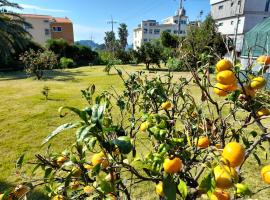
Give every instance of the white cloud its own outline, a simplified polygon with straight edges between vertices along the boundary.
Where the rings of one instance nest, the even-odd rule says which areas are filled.
[[[93,40],[98,43],[103,43],[104,41],[105,32],[107,31],[106,29],[97,27],[92,27],[80,24],[74,24],[73,26],[74,28],[75,40],[90,40],[91,36]]]
[[[69,12],[68,10],[56,9],[46,8],[34,5],[26,4],[20,4],[21,7],[25,9],[38,11],[42,11],[54,13],[64,13]]]

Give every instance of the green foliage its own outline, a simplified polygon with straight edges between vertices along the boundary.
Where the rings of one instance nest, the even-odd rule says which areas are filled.
[[[41,92],[41,93],[45,98],[45,100],[48,100],[50,88],[48,86],[44,86]]]
[[[127,25],[125,23],[121,23],[119,26],[118,30],[118,34],[120,46],[122,51],[125,51],[125,49],[128,43],[127,40],[128,36],[128,32]]]
[[[57,66],[57,58],[55,54],[51,51],[45,50],[47,51],[42,52],[41,50],[35,51],[31,49],[30,50],[21,55],[21,59],[25,66],[25,69],[26,73],[30,74],[34,74],[37,78],[39,80],[43,77],[44,71],[45,70],[51,69],[56,66]]]
[[[71,68],[75,66],[75,62],[72,60],[74,59],[63,57],[60,59],[60,64],[61,68],[65,69],[66,68]]]
[[[161,41],[163,46],[169,48],[177,48],[179,45],[179,40],[178,36],[172,34],[166,31],[163,31],[161,34]]]
[[[107,51],[111,51],[115,50],[116,40],[115,33],[111,31],[107,32],[105,32],[105,36],[104,38],[106,49]]]

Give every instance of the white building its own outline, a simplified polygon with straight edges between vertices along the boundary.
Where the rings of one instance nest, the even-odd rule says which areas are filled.
[[[237,29],[238,34],[236,44],[236,49],[239,53],[242,48],[244,34],[266,18],[270,16],[270,0],[210,0],[211,8],[211,13],[212,17],[217,21],[218,27],[219,32],[233,39]],[[237,25],[237,20],[239,22]]]
[[[135,50],[139,48],[145,42],[151,42],[152,40],[160,38],[162,32],[164,31],[168,31],[169,33],[178,34],[181,36],[185,36],[186,35],[187,23],[187,18],[185,15],[185,10],[184,9],[180,10],[179,10],[175,16],[171,16],[161,21],[163,22],[160,24],[155,20],[147,20],[143,21],[139,24],[137,28],[134,29],[133,34],[133,47]],[[178,19],[180,18],[178,14],[179,12],[183,14],[180,20]],[[180,32],[179,30],[178,32],[179,28],[180,26]]]

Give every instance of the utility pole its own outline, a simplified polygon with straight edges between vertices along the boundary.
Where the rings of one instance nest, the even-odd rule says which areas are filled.
[[[183,0],[179,0],[179,4],[178,17],[178,34],[180,37],[181,25],[181,17],[182,17],[184,13],[183,12]]]
[[[111,31],[113,35],[114,33],[114,24],[117,24],[119,22],[115,21],[114,22],[113,16],[111,16],[111,20],[107,22],[107,24],[111,24],[112,26],[112,30]],[[111,41],[113,42],[112,46],[113,54],[114,57],[115,47],[115,41]]]
[[[234,55],[235,53],[234,57],[234,61],[236,64],[236,57],[237,59],[236,51],[237,39],[238,33],[239,23],[241,12],[242,4],[242,0],[240,0],[238,4],[238,13],[236,10],[237,19],[235,32],[234,43],[235,47],[234,45]]]

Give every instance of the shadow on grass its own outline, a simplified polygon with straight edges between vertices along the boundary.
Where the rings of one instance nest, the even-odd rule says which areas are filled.
[[[50,198],[40,191],[36,189],[32,191],[27,195],[28,198],[26,199],[31,200],[49,200]],[[0,180],[0,193],[3,193],[4,191],[14,187],[14,185],[12,185],[9,183],[5,182],[2,180]]]
[[[66,81],[76,81],[76,76],[86,76],[88,75],[83,72],[74,71],[76,72],[74,72],[62,70],[45,70],[44,73],[42,80],[47,80]],[[30,77],[34,77],[35,76],[30,76],[23,71],[15,71],[13,72],[0,72],[0,81],[3,80],[16,80],[25,79]]]

